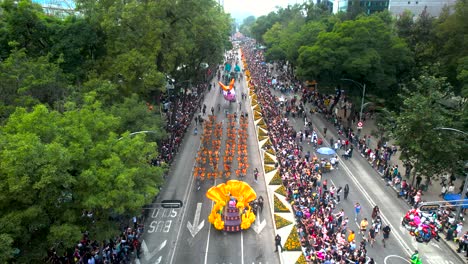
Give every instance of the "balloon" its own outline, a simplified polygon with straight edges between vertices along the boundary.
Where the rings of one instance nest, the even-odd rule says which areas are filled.
[[[233,88],[235,81],[235,79],[232,79],[228,86],[224,85],[222,82],[218,82],[218,83],[224,91],[231,91]]]
[[[224,85],[222,82],[218,82],[221,87],[223,91],[223,95],[226,100],[232,102],[236,101],[236,96],[235,91],[233,88],[235,81],[235,79],[232,79],[228,86]]]
[[[234,102],[236,101],[236,97],[235,92],[234,90],[230,91],[227,91],[229,92],[223,91],[223,95],[226,100],[229,101]]]

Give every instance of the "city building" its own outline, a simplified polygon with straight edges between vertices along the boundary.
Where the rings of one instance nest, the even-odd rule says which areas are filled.
[[[416,16],[422,13],[425,9],[430,15],[435,17],[439,16],[444,7],[452,7],[456,4],[456,0],[390,0],[389,9],[390,12],[395,15],[400,15],[406,10],[410,11]]]
[[[389,10],[392,14],[397,16],[401,14],[406,10],[410,11],[416,16],[422,13],[425,9],[432,16],[439,16],[444,7],[453,7],[457,0],[359,0],[359,4],[366,14],[370,14],[386,10]],[[349,11],[352,6],[356,1],[354,0],[313,0],[314,4],[326,4],[333,13],[344,12]]]
[[[78,14],[75,10],[75,2],[72,0],[32,0],[32,2],[36,3],[41,5],[44,11],[44,13],[51,16],[64,17],[74,14]]]
[[[334,13],[343,12],[347,12],[351,8],[355,1],[353,0],[313,0],[314,4],[324,4]],[[389,0],[359,0],[359,4],[366,14],[371,14],[377,12],[383,11],[388,9],[389,4]]]

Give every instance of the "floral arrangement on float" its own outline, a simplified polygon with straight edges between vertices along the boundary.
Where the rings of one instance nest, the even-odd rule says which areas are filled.
[[[250,185],[245,182],[236,180],[230,180],[225,183],[222,183],[216,186],[211,187],[206,193],[207,198],[211,199],[215,203],[209,216],[208,217],[208,221],[218,230],[223,230],[225,227],[225,215],[227,210],[238,210],[241,220],[240,225],[240,229],[244,230],[249,229],[251,225],[255,220],[255,216],[249,203],[256,199],[256,194]]]

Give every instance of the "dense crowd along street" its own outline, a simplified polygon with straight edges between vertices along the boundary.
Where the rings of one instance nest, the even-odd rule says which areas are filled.
[[[351,173],[347,162],[360,159],[368,164],[365,173],[381,175],[391,183],[402,177],[394,165],[390,161],[390,157],[396,153],[395,147],[382,145],[379,149],[375,149],[376,154],[370,155],[367,138],[364,134],[360,139],[355,131],[344,127],[335,115],[326,112],[327,106],[340,99],[333,95],[324,96],[310,91],[284,72],[264,63],[261,51],[255,51],[253,42],[239,50],[247,59],[250,81],[245,85],[255,92],[268,128],[268,134],[276,153],[278,169],[282,185],[285,189],[284,199],[291,205],[291,213],[301,250],[304,255],[304,261],[315,263],[349,262],[364,263],[404,263],[414,256],[414,261],[424,260],[430,263],[439,263],[440,257],[434,257],[443,253],[445,246],[439,247],[442,252],[434,254],[423,254],[431,249],[423,247],[422,252],[415,253],[419,246],[413,242],[408,246],[408,241],[415,239],[399,227],[404,211],[390,219],[382,215],[379,206],[388,211],[384,202],[373,205],[364,200],[373,198],[363,198],[367,193],[360,194],[361,187],[342,177],[352,177],[345,174]],[[239,249],[236,243],[237,235],[228,234],[231,238],[217,235],[200,229],[193,239],[199,236],[208,235],[208,243],[204,251],[206,255],[200,261],[204,263],[211,263],[210,256],[216,255],[220,248],[211,246],[210,238],[227,244],[221,248],[224,253],[217,263],[236,263],[236,258],[247,258],[248,254],[240,256],[236,254]],[[243,108],[222,103],[223,98],[215,92],[208,92],[207,109],[222,104],[221,116],[230,111],[244,113]],[[274,244],[283,249],[279,257],[285,263],[297,263],[286,247],[287,234],[282,237],[278,231]],[[263,182],[258,183],[253,168],[249,168],[247,175],[239,177],[234,172],[232,178],[247,181],[258,191],[262,189]],[[335,151],[334,155],[323,155],[316,151],[326,146]],[[178,257],[191,255],[186,252],[181,255],[176,246],[171,253],[178,263]],[[217,181],[201,183],[201,192]],[[397,199],[395,195],[387,193],[386,201]],[[458,259],[450,258],[447,263],[458,263]],[[256,113],[247,110],[244,111],[252,118]],[[323,115],[323,121],[315,123],[319,115]],[[270,204],[265,210],[272,210],[275,205]],[[268,186],[266,175],[260,175]],[[241,239],[241,250],[244,245],[246,239]],[[270,220],[268,214],[263,213],[266,220]],[[235,88],[242,89],[242,83]],[[281,87],[289,87],[289,92]],[[404,235],[406,242],[400,241]],[[270,259],[262,254],[261,258]],[[240,101],[244,104],[243,95]],[[324,122],[330,122],[328,126]]]
[[[468,262],[468,164],[467,129],[468,61],[468,39],[467,0],[432,3],[428,1],[408,2],[395,9],[395,1],[343,1],[229,0],[177,1],[1,0],[0,5],[0,163],[0,263],[123,264],[201,263],[206,264],[338,264],[455,264]]]
[[[346,96],[339,93],[332,95],[322,95],[309,89],[276,66],[263,64],[264,59],[261,51],[254,49],[255,42],[246,42],[239,51],[230,52],[226,57],[229,62],[240,62],[232,54],[242,54],[249,66],[250,76],[246,77],[246,87],[255,91],[277,159],[276,165],[284,187],[286,201],[290,204],[304,261],[312,263],[380,263],[382,256],[375,257],[374,247],[385,248],[398,246],[388,241],[394,239],[392,227],[381,218],[378,204],[368,209],[367,214],[363,213],[359,202],[349,201],[350,183],[339,184],[343,163],[359,154],[388,182],[398,187],[400,194],[416,208],[421,201],[421,190],[406,184],[396,165],[391,165],[389,161],[396,152],[395,146],[387,146],[380,142],[374,151],[369,145],[370,136],[360,135],[348,127],[344,127],[340,118],[328,111],[330,106],[346,100]],[[176,119],[168,123],[169,140],[161,144],[159,157],[151,162],[156,166],[161,166],[162,162],[170,164],[177,155],[185,136],[204,137],[200,134],[211,130],[206,126],[220,116],[232,123],[239,114],[239,122],[249,117],[249,111],[242,108],[245,96],[243,91],[237,103],[212,103],[210,116],[202,96],[217,95],[216,88],[211,92],[211,84],[204,84],[196,90],[201,94],[191,94],[178,100],[176,107],[170,107],[166,113],[168,120]],[[48,261],[52,263],[68,263],[72,260],[77,263],[116,263],[151,260],[143,256],[149,255],[148,244],[142,245],[145,231],[152,233],[160,229],[151,223],[145,229],[144,218],[133,217],[133,226],[124,226],[121,236],[101,242],[90,239],[86,233],[76,246],[72,255],[57,256],[55,251],[50,252]],[[231,178],[231,166],[226,164],[226,157],[234,157],[234,153],[226,149],[224,157],[224,173],[218,173],[219,157],[205,154],[208,148],[199,149],[197,161],[199,165],[194,167],[194,175],[198,188],[215,183],[216,177],[222,181]],[[258,184],[259,170],[247,167],[233,168],[232,178],[243,180],[254,179],[253,183]],[[321,129],[313,120],[320,115],[336,129],[336,138],[326,126]],[[397,255],[399,259],[407,259],[413,264],[425,258],[415,251],[411,256]],[[415,209],[405,216],[406,224],[412,226],[411,232],[417,231],[417,226],[414,222]],[[283,255],[285,239],[276,233],[274,250],[280,247]],[[444,214],[438,216],[437,225],[455,224]],[[218,145],[227,138],[221,138],[221,129],[216,140],[206,139],[200,141]],[[207,162],[207,157],[213,173],[205,171],[200,160]],[[455,236],[463,237],[462,230],[458,224]],[[245,150],[244,164],[248,164],[246,150],[239,149],[239,154]],[[320,154],[327,144],[330,153]],[[263,210],[255,210],[255,214],[263,214]],[[459,250],[465,249],[462,239]],[[226,70],[220,65],[218,73]],[[218,146],[212,154],[221,151]],[[285,263],[295,263],[286,260],[280,258]],[[227,133],[228,139],[235,136]],[[242,83],[234,88],[241,89]],[[159,214],[159,208],[152,215]],[[300,130],[296,130],[295,126],[299,125]]]

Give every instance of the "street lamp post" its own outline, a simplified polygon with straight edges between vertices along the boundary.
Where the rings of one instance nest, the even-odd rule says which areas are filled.
[[[362,121],[362,117],[364,105],[364,101],[366,89],[366,83],[362,84],[354,80],[350,79],[344,79],[344,78],[340,80],[346,81],[350,81],[357,85],[362,89],[362,95],[360,111],[359,117],[359,121]]]
[[[460,200],[464,201],[462,203],[457,209],[456,221],[459,221],[460,219],[461,210],[464,203],[465,198],[467,193],[468,185],[468,174],[466,171],[466,162],[465,165],[465,178],[462,192],[461,193]],[[435,127],[437,128],[433,128],[433,130],[444,130],[454,132],[460,134],[461,134],[466,137],[467,135],[468,137],[468,133],[454,128],[446,127]]]
[[[151,133],[153,134],[157,134],[157,132],[155,131],[136,131],[138,132],[133,132],[128,135],[128,136],[132,136],[138,134],[147,134]],[[125,137],[121,137],[116,141],[119,141],[123,139]]]

